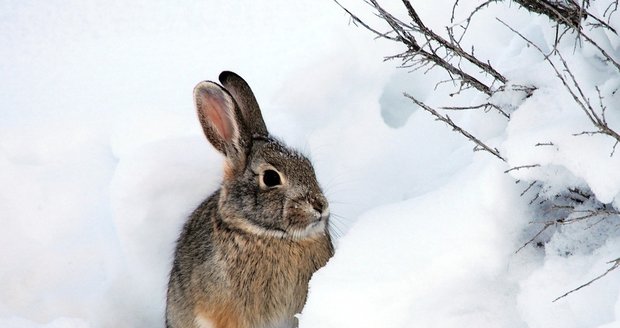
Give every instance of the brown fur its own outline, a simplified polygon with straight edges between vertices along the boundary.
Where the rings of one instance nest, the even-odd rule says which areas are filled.
[[[313,273],[326,264],[334,252],[327,226],[329,213],[327,201],[320,190],[310,162],[304,157],[269,136],[255,99],[247,83],[234,73],[224,72],[219,78],[231,92],[212,82],[204,82],[198,85],[195,93],[199,118],[207,137],[213,146],[226,156],[222,187],[201,204],[189,218],[178,241],[169,281],[165,324],[170,328],[208,327],[213,328],[290,328],[296,325],[295,315],[302,310],[307,296],[308,283]],[[274,187],[262,180],[266,171],[275,171],[281,178]]]
[[[331,244],[325,235],[309,240],[294,241],[269,237],[259,237],[231,229],[221,222],[210,222],[213,226],[214,245],[217,250],[211,265],[225,270],[228,274],[223,279],[224,283],[209,295],[202,294],[200,283],[206,279],[204,272],[197,271],[193,277],[197,285],[192,287],[197,291],[191,295],[200,310],[219,328],[243,328],[258,327],[262,324],[292,319],[291,315],[300,312],[305,302],[308,282],[312,274],[326,263],[332,253]]]
[[[202,242],[185,233],[181,236],[178,252],[183,252],[189,258],[197,258],[206,243],[212,243],[214,249],[210,258],[192,270],[189,279],[181,283],[188,288],[184,290],[178,290],[172,283],[168,291],[170,300],[172,294],[182,294],[194,314],[187,317],[182,324],[170,327],[194,327],[195,316],[200,315],[208,319],[214,324],[214,328],[236,328],[269,327],[269,323],[293,321],[293,315],[300,312],[304,305],[307,293],[307,286],[312,274],[326,263],[334,252],[328,233],[313,238],[297,240],[267,236],[258,236],[230,226],[214,213],[218,194],[215,194],[198,208],[186,226],[186,231],[208,226]],[[186,271],[190,265],[174,263],[180,265],[179,271]]]

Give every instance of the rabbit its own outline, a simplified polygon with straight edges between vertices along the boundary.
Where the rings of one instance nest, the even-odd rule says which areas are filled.
[[[206,136],[213,147],[225,156],[223,180],[219,189],[210,196],[193,212],[184,226],[177,243],[167,291],[166,324],[168,328],[288,328],[297,326],[296,314],[300,312],[306,301],[309,280],[315,271],[324,266],[334,253],[328,225],[330,213],[328,201],[322,192],[310,161],[269,134],[256,99],[248,84],[234,72],[224,71],[218,76],[222,85],[209,81],[200,82],[194,89],[194,98],[199,120]]]

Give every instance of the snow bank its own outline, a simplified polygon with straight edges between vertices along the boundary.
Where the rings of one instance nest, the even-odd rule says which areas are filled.
[[[521,193],[534,179],[550,185],[587,187],[604,203],[620,204],[619,155],[609,156],[614,143],[603,136],[572,135],[591,129],[581,110],[572,103],[540,55],[493,19],[500,17],[549,50],[554,31],[545,20],[509,6],[494,3],[475,22],[494,22],[492,27],[474,22],[464,43],[498,66],[514,83],[535,84],[540,88],[527,100],[512,92],[498,94],[492,101],[513,105],[510,122],[497,113],[459,112],[450,116],[464,127],[501,150],[508,160],[505,164],[484,153],[471,151],[472,145],[402,97],[403,90],[431,104],[450,105],[468,99],[474,105],[483,99],[466,92],[459,97],[446,97],[447,86],[434,87],[443,74],[434,70],[427,75],[406,74],[380,59],[399,51],[397,45],[375,40],[365,31],[349,25],[347,16],[332,2],[278,1],[237,4],[202,0],[179,4],[145,1],[3,3],[0,24],[0,70],[4,81],[0,94],[0,215],[4,220],[0,235],[0,327],[163,327],[166,282],[175,239],[186,217],[202,199],[217,188],[221,174],[221,158],[204,139],[192,108],[191,90],[197,81],[214,78],[224,69],[236,70],[252,84],[271,132],[310,155],[333,208],[332,231],[338,236],[336,256],[312,279],[308,303],[300,317],[300,327],[616,327],[620,321],[620,273],[614,272],[586,289],[554,303],[553,299],[605,271],[618,253],[620,238],[617,223],[605,221],[593,227],[567,226],[545,234],[545,248],[530,246],[513,253],[538,231],[537,216]],[[600,64],[589,47],[574,51],[570,42],[562,47],[589,97],[597,100],[596,87],[604,94],[609,125],[620,131],[619,75]],[[451,1],[419,2],[421,16],[434,28],[444,29]],[[347,7],[372,20],[364,2],[346,1]],[[593,36],[617,52],[619,45],[612,36],[602,33]],[[504,172],[513,166],[539,164],[537,168]],[[399,1],[386,6],[401,11]]]
[[[520,321],[514,301],[510,296],[518,287],[507,278],[508,264],[517,244],[520,229],[527,220],[523,209],[524,205],[511,179],[490,159],[483,159],[470,165],[445,185],[419,197],[374,209],[362,215],[357,223],[342,240],[337,254],[331,262],[313,278],[309,301],[301,317],[301,327],[406,327],[410,326],[437,327],[477,327],[481,326],[512,327]],[[496,189],[508,192],[496,193]]]
[[[11,328],[87,328],[92,327],[84,321],[79,319],[65,318],[58,318],[48,323],[44,324],[40,324],[21,318],[16,317],[12,317],[7,319],[0,319],[0,323],[2,327]]]

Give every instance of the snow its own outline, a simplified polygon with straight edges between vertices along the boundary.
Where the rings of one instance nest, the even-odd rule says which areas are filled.
[[[463,44],[476,46],[476,54],[489,60],[515,84],[538,86],[531,98],[509,90],[495,95],[490,101],[510,108],[510,121],[494,110],[449,112],[455,122],[500,150],[507,163],[483,152],[472,152],[473,145],[402,96],[405,91],[434,106],[478,104],[486,100],[470,91],[449,98],[450,85],[434,85],[447,76],[439,71],[409,73],[382,58],[402,50],[398,45],[375,39],[369,32],[349,24],[349,17],[333,2],[281,1],[257,2],[186,1],[181,5],[163,1],[59,1],[45,2],[5,1],[0,4],[0,77],[0,214],[0,326],[13,328],[162,327],[166,284],[175,240],[187,215],[219,185],[223,159],[205,140],[192,107],[191,90],[198,81],[216,78],[221,70],[234,70],[250,81],[271,132],[310,156],[330,202],[337,251],[333,259],[312,278],[307,304],[300,316],[300,327],[591,327],[620,327],[620,271],[616,270],[590,286],[553,303],[555,298],[605,272],[620,250],[620,229],[616,220],[560,226],[541,235],[544,247],[530,245],[514,253],[539,231],[544,216],[529,205],[533,192],[520,195],[532,181],[539,181],[541,197],[550,197],[570,186],[591,190],[599,201],[620,208],[620,150],[610,157],[615,140],[601,135],[574,135],[594,129],[538,52],[495,20],[497,16],[547,51],[553,47],[555,31],[543,16],[531,16],[514,4],[494,3],[477,15]],[[603,96],[609,126],[620,132],[620,74],[602,62],[590,45],[575,49],[569,35],[560,49],[598,111],[597,86]],[[414,1],[423,19],[439,31],[449,24],[450,1]],[[592,36],[617,57],[620,38],[606,31],[593,31]],[[363,2],[350,0],[342,3],[363,18],[379,24]],[[457,12],[464,13],[477,4],[461,2]],[[398,0],[385,7],[404,13]],[[537,164],[533,168],[506,171],[513,167]],[[593,10],[604,12],[603,0]],[[615,28],[620,30],[620,20],[611,20]]]
[[[423,195],[406,201],[379,207],[365,213],[342,241],[332,262],[314,277],[309,301],[301,317],[301,326],[318,327],[429,326],[444,327],[463,326],[467,327],[484,326],[492,322],[496,326],[508,326],[518,320],[513,303],[505,294],[506,290],[515,289],[514,283],[506,282],[505,271],[516,244],[515,238],[527,217],[513,213],[516,209],[513,203],[521,202],[510,178],[490,165],[491,158],[467,167],[447,184]],[[498,189],[514,189],[508,194],[494,193]],[[445,197],[454,201],[436,203]],[[390,236],[390,243],[385,242],[385,235]],[[338,312],[329,311],[338,307]]]

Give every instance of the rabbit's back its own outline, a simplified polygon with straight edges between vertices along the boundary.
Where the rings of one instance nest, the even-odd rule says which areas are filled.
[[[170,275],[167,294],[166,319],[167,327],[193,327],[194,315],[192,309],[196,300],[192,279],[193,274],[198,267],[205,267],[211,272],[215,267],[208,264],[213,258],[212,228],[211,219],[217,208],[217,192],[201,204],[193,213],[185,224],[177,242],[174,259]]]

